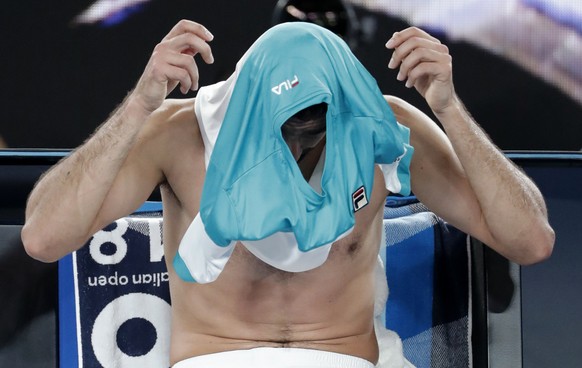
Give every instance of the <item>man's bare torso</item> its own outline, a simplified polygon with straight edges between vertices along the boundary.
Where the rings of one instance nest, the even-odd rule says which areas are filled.
[[[224,270],[217,280],[208,284],[185,283],[174,273],[171,264],[182,236],[198,210],[205,171],[195,172],[193,168],[203,165],[203,155],[186,153],[197,151],[184,146],[185,157],[178,159],[179,164],[165,170],[166,183],[161,186],[164,205],[164,244],[170,279],[173,314],[172,321],[171,363],[198,355],[263,346],[311,348],[354,355],[376,363],[378,351],[373,325],[374,287],[374,274],[381,235],[381,220],[385,194],[383,177],[377,168],[372,197],[368,205],[356,213],[356,226],[350,235],[334,244],[326,262],[318,268],[302,273],[290,273],[273,268],[258,259],[239,243]],[[199,135],[194,113],[180,114],[185,121],[175,124],[187,130],[184,135]],[[203,144],[198,136],[191,144]]]

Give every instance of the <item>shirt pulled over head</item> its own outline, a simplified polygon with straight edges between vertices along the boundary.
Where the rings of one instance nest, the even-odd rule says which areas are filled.
[[[355,212],[366,206],[371,195],[375,163],[380,165],[389,191],[406,195],[410,192],[409,165],[413,150],[409,143],[409,130],[398,123],[373,78],[339,37],[324,28],[308,23],[295,22],[277,25],[266,32],[255,42],[239,62],[233,75],[226,81],[200,89],[196,102],[196,112],[205,144],[207,171],[201,199],[200,211],[185,234],[173,264],[182,279],[195,282],[210,282],[216,279],[226,264],[236,242],[241,241],[253,254],[274,267],[291,272],[300,272],[315,268],[325,262],[332,243],[352,230],[355,222]],[[325,159],[318,192],[305,180],[281,132],[281,126],[298,111],[319,103],[327,103]]]

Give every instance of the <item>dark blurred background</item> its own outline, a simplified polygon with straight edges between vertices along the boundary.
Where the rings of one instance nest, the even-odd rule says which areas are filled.
[[[123,99],[139,78],[153,48],[179,19],[186,18],[202,23],[216,35],[212,45],[216,63],[209,66],[199,63],[202,86],[218,81],[231,73],[236,62],[255,39],[271,26],[276,0],[257,0],[250,2],[218,0],[208,1],[177,0],[171,1],[152,0],[126,10],[126,17],[111,18],[108,23],[76,24],[72,21],[95,1],[79,0],[48,1],[44,0],[21,0],[4,3],[0,18],[2,41],[0,67],[2,71],[0,135],[10,148],[72,148],[83,142]],[[454,75],[457,91],[473,115],[503,150],[580,150],[582,146],[582,106],[564,93],[513,63],[471,44],[449,40],[442,34],[435,34],[449,45],[453,57]],[[408,26],[401,18],[353,6],[359,26],[352,43],[355,53],[376,78],[383,92],[404,98],[424,111],[429,112],[423,99],[413,90],[406,89],[396,78],[396,72],[386,68],[390,53],[383,46],[392,33]]]

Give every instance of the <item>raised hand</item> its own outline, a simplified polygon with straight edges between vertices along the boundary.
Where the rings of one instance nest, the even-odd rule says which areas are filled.
[[[202,25],[188,20],[180,20],[155,48],[145,69],[132,94],[139,104],[148,112],[152,112],[158,108],[170,92],[179,84],[181,92],[185,94],[190,90],[196,90],[198,87],[199,73],[194,57],[198,53],[206,63],[211,64],[214,60],[211,49],[208,43],[213,39],[213,35]]]
[[[452,78],[452,60],[447,46],[421,29],[414,27],[410,27],[393,35],[386,44],[386,48],[394,50],[388,66],[392,69],[400,68],[396,79],[405,81],[408,88],[414,87],[425,99],[433,111],[438,113],[450,106],[455,96]]]

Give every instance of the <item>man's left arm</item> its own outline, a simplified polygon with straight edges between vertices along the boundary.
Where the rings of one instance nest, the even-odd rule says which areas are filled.
[[[427,206],[454,225],[474,236],[508,258],[521,264],[531,264],[547,258],[552,252],[555,235],[548,222],[546,207],[542,196],[536,185],[495,146],[467,111],[455,92],[452,77],[452,59],[446,46],[420,29],[412,27],[394,34],[386,46],[394,51],[388,66],[393,69],[399,68],[397,79],[406,82],[406,87],[414,87],[425,99],[444,129],[447,137],[436,132],[434,123],[418,124],[419,133],[412,129],[413,144],[427,146],[415,148],[420,157],[412,159],[413,191]],[[426,120],[431,120],[415,109],[405,109],[406,113],[399,115]]]

